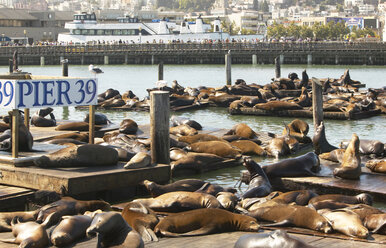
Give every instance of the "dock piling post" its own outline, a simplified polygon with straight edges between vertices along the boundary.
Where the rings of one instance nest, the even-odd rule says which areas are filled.
[[[29,108],[25,108],[24,111],[24,123],[25,125],[28,130],[30,129],[30,124],[29,126],[30,122],[30,110]]]
[[[227,54],[225,55],[225,59],[226,75],[226,83],[227,85],[231,85],[232,84],[231,77],[231,51],[229,50]]]
[[[12,158],[18,158],[19,146],[19,122],[20,114],[19,110],[15,109],[13,109],[11,113],[12,113],[12,117],[11,115],[12,120],[12,124],[11,128],[12,134]]]
[[[307,63],[308,65],[312,65],[312,54],[308,54],[307,57]]]
[[[9,73],[13,73],[13,60],[11,59],[9,59]]]
[[[313,114],[313,118],[314,130],[318,129],[317,128],[323,120],[323,100],[322,89],[322,85],[319,79],[313,77],[312,80],[312,100]],[[324,133],[322,133],[320,139],[319,138],[319,143],[328,143]],[[314,147],[316,155],[322,153],[318,147]]]
[[[150,124],[151,146],[151,153],[152,163],[156,163],[169,164],[170,162],[170,146],[169,123],[170,108],[169,97],[169,92],[165,91],[152,91],[150,94],[151,103],[150,106]]]
[[[285,58],[284,54],[280,54],[279,56],[280,64],[284,64],[284,58]]]
[[[160,61],[159,65],[158,63],[158,80],[164,80],[164,70],[163,61]]]
[[[94,105],[90,105],[89,108],[89,144],[94,144],[95,130],[95,107]]]
[[[335,64],[338,65],[339,63],[339,57],[336,53],[335,58]]]
[[[62,76],[64,77],[68,77],[68,60],[64,59],[61,60],[62,68]]]
[[[154,65],[155,61],[154,55],[152,55],[151,58],[151,64]]]
[[[109,56],[105,55],[104,58],[104,64],[107,65],[109,64]]]
[[[257,56],[258,55],[254,54],[252,56],[252,64],[255,65],[257,64]]]
[[[125,54],[124,60],[124,64],[127,65],[128,63],[128,54]]]
[[[276,57],[275,60],[275,76],[276,78],[280,78],[281,77],[281,73],[280,62],[279,57]]]
[[[46,57],[42,56],[40,58],[40,65],[43,66],[45,65],[45,58]]]

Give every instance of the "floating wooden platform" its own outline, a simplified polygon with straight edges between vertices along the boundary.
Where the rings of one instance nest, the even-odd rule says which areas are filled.
[[[289,117],[304,118],[313,118],[313,113],[309,110],[290,110],[270,111],[258,109],[250,107],[243,107],[239,109],[228,109],[230,114],[235,115],[245,115],[268,116]],[[351,120],[362,119],[371,117],[376,116],[381,114],[381,110],[375,110],[363,111],[355,113],[333,112],[328,112],[324,111],[322,116],[326,119],[345,120]]]
[[[150,107],[146,106],[147,107],[140,107],[142,108],[135,107],[135,108],[123,106],[121,107],[112,107],[108,108],[99,106],[96,106],[96,110],[105,110],[124,111],[143,112],[148,112],[150,111]],[[181,106],[171,106],[170,109],[172,111],[176,111],[174,112],[181,111],[194,110],[198,109],[202,109],[210,106],[208,102],[205,102],[200,104],[196,104]],[[86,109],[89,107],[87,106],[77,106],[76,109]]]
[[[32,196],[34,193],[32,190],[24,188],[10,186],[4,185],[0,185],[0,211],[24,211],[25,209],[25,204],[28,198]],[[0,176],[1,178],[2,174],[0,171]]]

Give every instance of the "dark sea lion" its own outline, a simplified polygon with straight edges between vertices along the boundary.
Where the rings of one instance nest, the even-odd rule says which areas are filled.
[[[35,160],[34,161],[35,165],[41,167],[74,167],[97,166],[116,165],[118,161],[118,153],[115,149],[105,146],[98,145],[92,144],[87,144],[79,146],[72,146],[61,149],[48,155],[42,156]]]
[[[365,217],[364,221],[364,225],[370,230],[373,232],[371,233],[378,233],[384,235],[386,235],[386,213],[381,213],[377,214],[371,214]]]
[[[343,156],[342,162],[340,167],[334,169],[333,174],[336,177],[340,177],[346,179],[359,179],[361,172],[361,160],[359,152],[359,140],[358,136],[354,133],[352,137],[352,139]]]
[[[236,193],[237,191],[235,188],[229,187],[224,188],[221,186],[217,184],[213,184],[208,182],[206,182],[202,187],[194,191],[194,192],[210,194],[211,195],[216,196],[220,193],[223,192]]]
[[[120,133],[129,134],[136,134],[136,133],[138,130],[138,124],[134,121],[130,119],[125,119],[121,122],[119,130]]]
[[[307,206],[315,210],[326,209],[332,210],[344,208],[352,206],[351,204],[346,203],[338,202],[331,200],[325,200],[321,201],[318,201],[311,204],[311,203]]]
[[[321,201],[329,200],[337,202],[345,203],[350,204],[357,204],[364,203],[362,204],[372,205],[373,200],[372,196],[366,193],[362,193],[355,196],[350,196],[338,194],[330,194],[320,195],[313,198],[309,201],[309,204],[314,204]]]
[[[312,140],[314,148],[316,154],[319,154],[329,152],[338,148],[329,144],[330,143],[326,140],[325,133],[325,127],[323,121],[322,121],[318,127],[317,125],[316,131],[315,129],[314,135]]]
[[[371,170],[371,171],[379,173],[386,173],[386,160],[371,160],[367,162],[366,162],[365,166]]]
[[[92,217],[85,215],[76,215],[74,216],[62,216],[62,220],[60,222],[53,230],[51,234],[51,240],[52,244],[58,247],[68,246],[77,241],[85,237],[87,228],[89,227],[92,221]]]
[[[320,215],[314,210],[304,206],[290,205],[279,205],[259,208],[247,214],[259,220],[275,222],[276,223],[269,226],[293,225],[297,227],[301,227],[326,233],[331,233],[332,229],[328,221],[324,217]]]
[[[99,209],[106,211],[110,211],[111,209],[110,204],[104,201],[99,200],[85,201],[77,200],[71,197],[64,197],[60,200],[46,205],[42,207],[39,211],[38,217],[37,218],[37,222],[45,222],[48,217],[51,213],[54,213],[50,220],[46,225],[48,227],[58,222],[62,216],[69,215],[73,215],[82,214],[87,211],[95,211]]]
[[[295,103],[293,103],[282,101],[268,101],[270,102],[256,104],[253,108],[269,111],[291,110],[298,110],[303,108],[299,105]]]
[[[89,131],[89,123],[85,122],[69,122],[71,123],[67,123],[60,125],[59,125],[54,129],[57,131]],[[97,130],[101,129],[101,126],[95,126],[95,130]]]
[[[176,161],[182,158],[187,155],[187,152],[184,150],[180,148],[175,148],[175,147],[170,149],[170,159],[174,161]],[[187,137],[186,135],[185,137]]]
[[[154,198],[144,199],[137,199],[132,202],[139,202],[155,211],[160,212],[181,212],[194,209],[201,208],[220,208],[222,207],[219,201],[213,196],[208,194],[202,193],[192,192],[178,191],[173,192],[169,192]]]
[[[216,166],[220,165],[226,161],[230,160],[229,159],[218,156],[214,154],[204,153],[197,153],[189,152],[186,156],[176,161],[174,161],[170,163],[172,171],[185,170],[191,170],[195,172],[199,173],[203,171],[207,171],[211,169],[212,168],[217,168]],[[239,164],[239,160],[234,160],[234,165]]]
[[[323,159],[335,162],[340,163],[342,162],[343,156],[345,152],[345,149],[336,149],[329,152],[323,153],[318,156],[322,159]]]
[[[126,103],[125,101],[120,98],[120,94],[118,98],[118,96],[115,97],[102,102],[100,105],[102,107],[107,109],[108,108],[121,107],[125,105]]]
[[[105,100],[107,100],[116,96],[120,94],[119,91],[111,88],[108,89],[104,92],[98,95],[98,97],[102,97]]]
[[[172,114],[171,121],[172,126],[176,126],[180,125],[185,124],[197,130],[202,130],[202,126],[197,122],[184,117],[178,117]]]
[[[216,155],[221,157],[232,158],[236,158],[241,156],[241,151],[238,149],[233,148],[229,143],[221,142],[223,141],[204,141],[202,142],[198,142],[191,144],[185,148],[187,149],[187,150],[199,153],[208,153]]]
[[[123,218],[120,213],[112,212],[108,212],[104,213],[100,213],[95,216],[90,226],[86,231],[88,238],[97,235],[98,237],[98,242],[97,247],[105,247],[128,248],[143,248],[144,244],[142,238],[136,231],[131,228]]]
[[[284,138],[274,138],[270,140],[268,145],[266,148],[267,154],[276,158],[278,158],[281,156],[289,155],[291,153],[290,148],[287,143],[286,143]]]
[[[55,191],[43,190],[37,190],[31,197],[27,198],[27,201],[32,204],[39,207],[53,202],[56,201],[60,200],[62,196],[56,192]],[[64,193],[66,192],[62,192],[62,194]]]
[[[170,127],[170,134],[172,134],[178,136],[189,136],[197,134],[197,130],[189,126],[189,125],[184,124],[182,125],[177,126],[173,127]]]
[[[0,132],[4,132],[5,130],[10,129],[10,128],[9,124],[2,122],[0,122]]]
[[[154,229],[155,233],[159,233],[165,236],[172,237],[204,235],[221,232],[244,231],[258,231],[260,226],[259,225],[254,218],[245,215],[235,214],[225,210],[219,209],[197,209],[168,216],[161,220]]]
[[[237,124],[224,135],[236,135],[240,137],[242,137],[248,139],[252,139],[256,137],[256,133],[246,124],[244,123],[241,123]]]
[[[266,155],[266,151],[260,146],[254,142],[249,140],[236,140],[231,142],[231,145],[238,148],[240,151],[241,149],[241,153],[247,155],[253,155],[264,156]]]
[[[283,230],[277,230],[268,233],[254,234],[246,234],[241,236],[235,243],[234,248],[313,248],[313,246],[309,245],[302,241],[298,239],[287,234],[287,232]]]
[[[207,141],[224,141],[224,140],[220,138],[213,135],[205,134],[194,134],[196,135],[184,136],[178,137],[178,141],[183,142],[190,144],[198,142]]]
[[[36,211],[31,211],[23,212],[25,211],[11,212],[1,212],[0,215],[0,232],[7,232],[12,230],[11,221],[15,218],[22,222],[32,221],[36,220],[39,210],[34,210]]]
[[[33,151],[33,137],[30,131],[28,130],[23,121],[22,122],[19,117],[18,135],[19,143],[19,151]],[[12,149],[12,130],[10,129],[6,129],[0,136],[0,150],[5,151],[11,151]],[[12,127],[12,119],[11,112],[9,112],[9,126]]]
[[[95,125],[106,125],[110,123],[112,122],[107,118],[107,116],[101,113],[95,113],[94,115]],[[89,113],[87,113],[87,114],[83,121],[89,123]]]
[[[129,202],[124,208],[121,213],[122,216],[127,223],[136,231],[140,234],[144,242],[153,241],[159,241],[153,230],[156,225],[158,224],[159,220],[156,215],[155,212],[138,202]]]
[[[369,236],[369,232],[367,228],[363,225],[358,215],[352,212],[345,211],[339,210],[320,210],[317,212],[323,215],[327,219],[328,219],[331,224],[333,229],[344,234],[352,237],[356,237],[365,239]]]
[[[180,191],[184,191],[193,192],[201,188],[206,182],[198,179],[183,179],[172,183],[164,185],[160,185],[154,182],[148,180],[144,180],[143,183],[146,188],[152,197],[156,197],[169,192]]]
[[[369,140],[361,139],[360,142],[359,146],[359,150],[360,154],[366,155],[373,154],[380,156],[384,151],[384,144],[381,142],[377,140]],[[350,142],[351,141],[342,141],[340,145],[340,147],[346,149],[348,146]]]
[[[251,157],[246,157],[245,156],[243,165],[246,167],[250,174],[250,182],[247,190],[242,196],[243,200],[244,198],[261,197],[266,196],[272,192],[272,187],[267,176],[266,175],[264,171]]]
[[[32,117],[31,120],[31,124],[38,127],[48,127],[55,126],[56,124],[56,120],[54,114],[52,113],[53,109],[49,107],[47,108],[41,109],[36,112]],[[44,118],[48,115],[50,115],[50,119]]]
[[[319,171],[321,170],[319,158],[314,152],[307,152],[309,153],[293,158],[285,159],[273,164],[262,167],[265,172],[269,178],[274,177],[291,177],[312,176],[316,176]]]
[[[308,204],[309,200],[318,195],[313,192],[309,190],[299,190],[295,191],[291,191],[284,193],[280,194],[271,200],[280,204],[286,204],[295,203],[296,205],[300,205],[304,206]]]

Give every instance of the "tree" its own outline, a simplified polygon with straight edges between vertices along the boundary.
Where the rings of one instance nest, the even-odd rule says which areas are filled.
[[[313,32],[312,28],[307,26],[302,26],[300,30],[300,36],[302,39],[313,38],[314,35]]]
[[[269,12],[269,6],[266,0],[264,0],[260,5],[260,10],[264,12]]]
[[[257,10],[259,10],[259,4],[258,0],[253,0],[253,10],[259,11]]]
[[[287,28],[287,35],[290,37],[294,37],[292,38],[299,39],[300,37],[300,33],[301,27],[297,25],[293,22],[291,22],[291,23]]]

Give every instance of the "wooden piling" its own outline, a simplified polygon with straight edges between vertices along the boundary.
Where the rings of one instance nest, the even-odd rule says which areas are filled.
[[[13,60],[11,59],[9,59],[9,73],[13,73]]]
[[[169,93],[166,91],[152,91],[150,94],[151,103],[150,108],[150,124],[151,146],[151,151],[152,163],[165,164],[170,164],[170,156],[169,151],[170,147],[169,126],[170,105],[169,100]]]
[[[89,108],[89,144],[94,144],[95,130],[95,107],[94,105],[90,105]]]
[[[314,130],[316,130],[323,120],[323,97],[322,92],[323,88],[322,84],[319,79],[313,77],[312,80],[312,98],[313,116]],[[325,135],[325,131],[320,134],[319,145],[315,146],[314,144],[314,149],[316,154],[320,154],[323,152],[327,152],[325,151],[321,151],[320,147],[325,147],[328,142]]]
[[[12,124],[11,128],[12,134],[12,158],[18,158],[19,146],[19,122],[20,114],[19,110],[15,109],[13,110],[12,111],[12,117],[11,115],[12,120]]]
[[[64,77],[68,77],[68,61],[65,59],[64,59],[61,61],[62,65],[62,76]]]
[[[158,80],[163,80],[164,78],[164,72],[163,61],[159,61],[161,62],[158,64]]]
[[[24,123],[28,130],[30,129],[30,110],[29,108],[25,108],[24,111]]]
[[[40,65],[43,66],[45,65],[45,58],[46,57],[42,56],[40,58]]]
[[[279,57],[275,57],[275,76],[276,78],[280,78],[281,76],[280,60]]]
[[[231,79],[231,52],[229,49],[228,54],[225,55],[225,60],[226,76],[226,83],[227,85],[231,85],[232,84]]]

